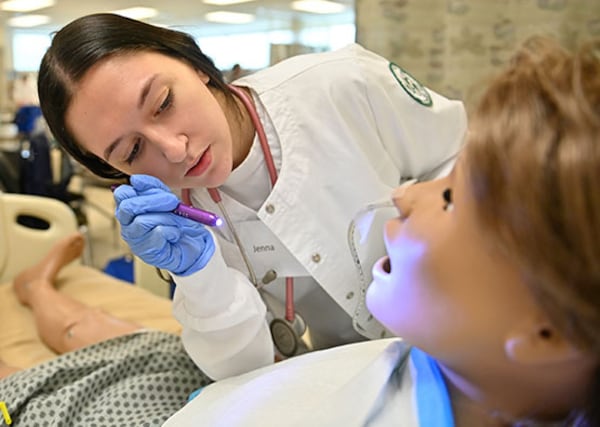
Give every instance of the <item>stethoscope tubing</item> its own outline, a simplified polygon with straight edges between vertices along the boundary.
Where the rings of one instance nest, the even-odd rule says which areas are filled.
[[[255,272],[250,262],[246,252],[242,245],[241,240],[226,209],[225,209],[219,192],[216,189],[212,188],[207,190],[211,196],[211,198],[217,205],[228,227],[231,232],[245,264],[247,268],[249,276],[251,281],[258,290],[264,285],[258,282]]]
[[[249,114],[255,128],[263,154],[272,187],[274,187],[278,177],[277,172],[265,132],[257,112],[249,97],[241,88],[229,84],[230,91],[242,102]],[[265,283],[259,282],[248,256],[244,248],[234,225],[222,201],[221,195],[217,188],[209,188],[207,190],[212,200],[218,207],[234,239],[242,257],[243,261],[247,268],[250,280],[259,291]],[[293,277],[286,277],[285,302],[285,319],[290,322],[293,322],[295,318],[294,295],[294,282]],[[191,205],[191,199],[189,195],[189,189],[184,189],[182,193],[185,202]]]

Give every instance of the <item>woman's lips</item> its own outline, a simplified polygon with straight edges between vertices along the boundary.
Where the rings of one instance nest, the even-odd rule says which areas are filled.
[[[202,155],[197,163],[191,168],[188,171],[185,175],[187,177],[195,176],[199,176],[203,174],[209,167],[212,162],[212,155],[209,147]]]

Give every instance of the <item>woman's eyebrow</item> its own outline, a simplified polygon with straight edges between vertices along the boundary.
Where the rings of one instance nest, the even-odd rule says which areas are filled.
[[[154,74],[147,80],[142,88],[142,89],[138,103],[138,108],[141,108],[145,102],[153,83],[157,77],[157,74]]]

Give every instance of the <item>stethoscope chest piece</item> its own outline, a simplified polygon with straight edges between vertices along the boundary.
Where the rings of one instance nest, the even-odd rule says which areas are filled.
[[[270,329],[274,344],[279,352],[286,357],[291,357],[297,353],[301,342],[301,337],[306,330],[306,325],[300,316],[296,315],[293,322],[289,322],[288,320],[281,318],[276,318],[271,321],[270,325]]]

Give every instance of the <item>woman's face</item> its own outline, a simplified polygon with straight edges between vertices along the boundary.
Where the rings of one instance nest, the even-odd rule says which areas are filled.
[[[232,141],[231,132],[221,104],[208,87],[209,77],[181,61],[155,52],[139,52],[123,55],[117,55],[100,62],[90,69],[75,89],[75,94],[66,115],[66,125],[85,149],[103,159],[115,168],[127,174],[146,174],[155,176],[171,187],[215,187],[223,183],[232,169]]]
[[[466,158],[461,158],[450,176],[440,180],[422,183],[396,191],[394,201],[400,216],[388,222],[384,230],[386,247],[389,256],[378,261],[373,269],[374,280],[367,292],[367,306],[376,318],[397,335],[441,360],[462,363],[469,359],[464,352],[469,352],[483,360],[502,355],[505,337],[521,320],[519,313],[535,312],[535,304],[513,264],[497,250],[477,219],[474,204],[465,176]]]

